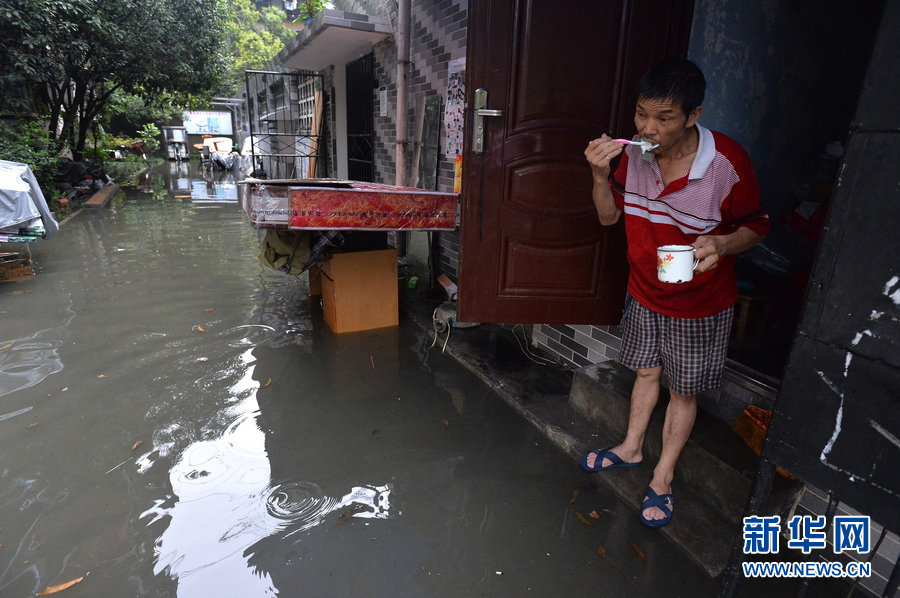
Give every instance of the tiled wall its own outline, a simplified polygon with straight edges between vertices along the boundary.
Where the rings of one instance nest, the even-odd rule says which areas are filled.
[[[619,326],[561,325],[536,324],[532,328],[531,344],[548,352],[568,366],[575,368],[618,358],[621,345],[621,330]],[[734,422],[748,405],[754,405],[768,410],[772,409],[777,391],[774,380],[757,380],[751,384],[738,372],[734,370],[727,363],[721,387],[701,393],[698,398],[699,404],[704,411],[726,422]]]
[[[443,97],[447,90],[448,62],[465,57],[468,0],[442,0],[437,2],[412,3],[410,29],[410,56],[408,128],[410,135],[414,134],[416,121],[415,106],[419,97],[428,93],[436,93]],[[396,43],[393,37],[375,46],[375,74],[377,82],[376,94],[385,89],[387,93],[388,107],[386,116],[379,116],[379,99],[376,95],[375,144],[375,181],[391,184],[395,183],[396,141]],[[442,233],[434,234],[434,247],[437,271],[457,280],[459,253],[458,233]],[[453,190],[454,164],[441,153],[438,168],[438,190],[449,191]],[[443,148],[443,131],[441,144]]]
[[[580,367],[618,357],[620,346],[620,340],[621,334],[618,326],[564,325],[556,325],[538,324],[533,327],[532,334],[532,343],[542,347],[557,355],[567,364],[574,367]]]

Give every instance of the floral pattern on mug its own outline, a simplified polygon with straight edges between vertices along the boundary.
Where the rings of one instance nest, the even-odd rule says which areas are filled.
[[[666,273],[666,267],[674,260],[674,256],[670,253],[666,254],[664,258],[662,258],[657,254],[657,269],[659,273],[664,274]]]

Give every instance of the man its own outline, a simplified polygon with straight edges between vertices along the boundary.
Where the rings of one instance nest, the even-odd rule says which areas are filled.
[[[659,396],[661,376],[665,370],[670,394],[662,436],[662,450],[642,504],[640,520],[649,527],[662,527],[672,519],[674,507],[672,487],[675,466],[692,430],[696,415],[696,394],[720,385],[737,292],[734,256],[753,247],[768,232],[768,218],[760,207],[759,188],[747,153],[732,139],[699,126],[706,82],[700,69],[688,60],[670,60],[653,67],[638,84],[634,122],[640,139],[656,145],[645,153],[639,145],[626,145],[605,135],[590,142],[585,152],[593,177],[593,200],[602,225],[614,225],[624,212],[630,271],[620,362],[636,372],[626,438],[620,445],[588,452],[580,462],[588,472],[640,466],[644,437]],[[657,279],[657,247],[671,244],[693,245],[697,262],[692,280],[677,285]],[[621,154],[622,158],[612,178],[610,162]]]

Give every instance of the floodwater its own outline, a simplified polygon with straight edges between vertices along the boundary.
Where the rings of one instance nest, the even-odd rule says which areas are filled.
[[[107,209],[84,210],[63,225],[58,237],[31,245],[37,275],[32,281],[0,285],[0,597],[25,597],[51,586],[84,578],[58,595],[76,597],[358,597],[714,595],[717,586],[656,532],[642,528],[635,513],[604,491],[589,487],[577,464],[549,443],[455,361],[432,347],[432,336],[401,317],[400,327],[336,336],[325,327],[317,301],[309,299],[307,281],[268,270],[256,259],[259,235],[242,215],[231,175],[203,180],[196,164],[166,164],[119,192]]]

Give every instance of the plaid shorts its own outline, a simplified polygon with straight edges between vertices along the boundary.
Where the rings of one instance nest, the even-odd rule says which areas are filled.
[[[652,368],[662,365],[671,391],[687,396],[694,396],[703,391],[716,388],[721,384],[734,308],[730,307],[714,315],[695,319],[686,319],[667,316],[655,312],[632,299],[623,319],[623,335],[619,363],[633,370]]]

